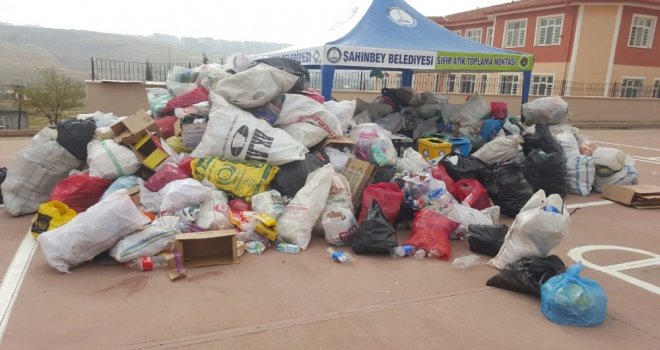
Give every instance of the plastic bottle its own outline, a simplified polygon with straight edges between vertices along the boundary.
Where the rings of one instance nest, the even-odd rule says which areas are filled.
[[[129,266],[138,270],[139,271],[150,271],[156,269],[163,268],[167,268],[167,262],[165,256],[144,256],[133,260],[129,262]]]
[[[416,259],[421,260],[425,258],[427,254],[425,250],[424,249],[420,249],[416,251],[414,256],[415,256]]]
[[[340,251],[335,251],[332,247],[328,247],[326,251],[332,260],[340,263],[349,262],[354,262],[355,260],[351,254]]]
[[[300,252],[300,248],[298,245],[294,244],[286,243],[282,242],[277,245],[277,250],[284,253],[295,254],[301,253]]]
[[[465,256],[454,259],[453,264],[452,262],[452,267],[462,269],[467,268],[478,265],[480,262],[480,257],[477,255],[473,254],[471,255]]]
[[[393,258],[405,257],[413,255],[415,251],[414,247],[410,245],[405,245],[401,246],[398,246],[393,249],[391,254]]]

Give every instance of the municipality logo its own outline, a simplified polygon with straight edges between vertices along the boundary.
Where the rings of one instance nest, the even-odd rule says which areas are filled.
[[[528,56],[524,55],[520,58],[519,63],[520,68],[526,68],[529,66],[530,60]]]
[[[405,10],[401,8],[397,7],[390,7],[387,11],[387,17],[394,23],[400,26],[405,27],[415,27],[417,24],[417,20]]]
[[[326,54],[326,59],[327,57],[328,62],[335,64],[339,62],[341,59],[342,53],[340,49],[336,47],[333,47],[329,48]]]

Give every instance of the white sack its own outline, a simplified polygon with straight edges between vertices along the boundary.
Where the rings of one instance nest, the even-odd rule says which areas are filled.
[[[328,197],[332,178],[334,171],[331,164],[327,164],[309,174],[304,187],[299,190],[296,195],[286,207],[284,211],[277,221],[279,236],[289,243],[297,244],[303,250],[307,248],[311,239],[311,232],[314,225],[320,216]]]
[[[508,264],[512,263],[524,257],[546,257],[554,247],[558,246],[562,238],[568,234],[570,223],[569,213],[560,196],[556,194],[552,194],[546,198],[544,190],[539,190],[529,200],[516,217],[497,256],[489,261],[489,265],[501,270]],[[556,208],[560,213],[543,210],[546,205]]]
[[[195,82],[197,79],[199,72],[199,68],[191,69],[179,66],[173,66],[170,70],[167,75],[166,82],[167,89],[175,96],[179,96],[187,93],[192,91],[198,87]]]
[[[234,226],[231,221],[229,212],[228,197],[225,192],[218,190],[212,190],[209,197],[201,203],[195,224],[201,228],[207,230],[215,230],[232,229]]]
[[[158,192],[153,192],[147,188],[146,188],[144,180],[138,177],[137,181],[140,190],[139,194],[140,198],[140,204],[144,207],[145,211],[153,213],[159,213],[161,205],[162,199]]]
[[[592,156],[595,166],[601,166],[606,167],[615,172],[620,171],[627,164],[632,165],[630,160],[627,159],[627,154],[622,151],[618,149],[611,148],[605,147],[598,147],[593,151]]]
[[[322,150],[327,155],[329,161],[333,166],[335,172],[339,173],[343,173],[350,156],[350,154],[342,151],[338,149],[331,146],[326,147]]]
[[[134,232],[139,228],[149,223],[149,219],[137,208],[125,190],[123,189],[112,193],[106,198],[76,216],[66,224],[53,230],[42,233],[38,238],[41,248],[50,266],[61,272],[68,273],[69,269],[93,258],[97,255],[111,247],[124,236]]]
[[[631,165],[624,165],[622,169],[615,173],[610,176],[602,176],[596,175],[594,181],[593,190],[597,192],[602,192],[605,187],[609,184],[624,185],[634,185],[639,184],[639,174],[635,167]]]
[[[175,235],[179,233],[178,226],[179,218],[174,216],[164,216],[157,219],[146,228],[142,230],[124,237],[111,248],[109,254],[118,261],[123,263],[145,256],[153,256],[165,250],[171,250],[175,239]]]
[[[342,208],[352,212],[354,209],[351,195],[350,184],[344,175],[339,173],[332,174],[331,184],[326,202],[320,217],[314,228],[315,231],[319,231],[323,230],[322,220],[328,212]]]
[[[298,76],[291,74],[279,69],[262,63],[240,72],[228,78],[219,81],[211,91],[222,96],[231,103],[244,108],[250,108],[264,105],[277,96],[290,90],[298,80]]]
[[[402,172],[405,170],[415,173],[420,173],[424,171],[431,166],[430,164],[421,154],[410,147],[409,147],[404,150],[402,158],[397,158],[397,168],[398,172]]]
[[[138,171],[141,165],[139,160],[132,150],[111,140],[93,140],[88,145],[88,153],[87,162],[89,166],[89,175],[109,179],[115,179],[121,176],[130,175]]]
[[[190,178],[176,180],[168,183],[158,192],[162,200],[160,208],[161,212],[175,212],[191,205],[198,204],[206,200],[213,190],[212,188],[204,186],[197,180]]]
[[[310,98],[303,95],[293,94],[285,94],[285,98],[278,118],[275,124],[277,126],[290,124],[298,122],[308,122],[320,128],[325,131],[328,137],[333,138],[343,135],[341,124],[338,118],[323,105]]]
[[[550,128],[553,133],[554,138],[555,138],[563,149],[565,158],[568,159],[579,156],[580,155],[578,141],[570,130],[570,126],[566,125],[558,125]]]
[[[503,162],[513,157],[516,153],[523,141],[523,137],[519,135],[512,135],[504,137],[498,138],[491,140],[471,155],[487,164],[493,164],[499,162]]]
[[[331,101],[333,100],[324,102],[324,106],[337,117],[340,122],[342,129],[343,134],[347,134],[349,125],[353,124],[352,118],[355,113],[357,102],[356,100],[345,100],[337,102],[338,101]]]
[[[284,125],[280,125],[279,128],[283,130],[288,134],[294,139],[302,143],[306,148],[310,148],[318,144],[324,140],[328,135],[324,130],[317,126],[307,122],[298,122],[290,124]]]
[[[18,216],[36,212],[42,202],[48,201],[51,191],[56,184],[68,176],[70,171],[80,166],[81,162],[64,148],[55,141],[56,134],[47,128],[45,128],[34,136],[27,147],[20,151],[16,158],[8,168],[5,179],[2,183],[1,188],[4,203],[8,213],[13,216]]]
[[[595,166],[593,160],[590,156],[580,155],[567,160],[567,180],[569,184],[569,191],[574,194],[585,196],[589,195],[593,186],[595,178]]]
[[[296,160],[303,160],[307,149],[283,130],[271,126],[267,121],[256,118],[251,114],[231,104],[221,96],[211,93],[212,106],[207,127],[200,143],[192,153],[192,157],[210,157],[214,156],[231,161],[266,162],[273,165],[281,165]]]
[[[522,109],[522,114],[525,118],[525,121],[534,121],[540,123],[555,124],[565,122],[568,118],[568,103],[558,96],[552,97],[542,97],[530,102],[523,104]]]
[[[251,201],[252,210],[259,213],[263,213],[268,215],[276,219],[281,215],[284,210],[286,206],[285,200],[282,196],[278,191],[273,189],[268,191],[262,192],[252,196]]]
[[[337,208],[328,212],[327,212],[320,217],[325,235],[326,242],[336,246],[343,246],[357,231],[359,226],[355,217],[352,211],[345,208]]]

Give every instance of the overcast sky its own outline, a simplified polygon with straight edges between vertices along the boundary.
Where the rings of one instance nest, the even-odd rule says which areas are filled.
[[[0,21],[18,25],[36,25],[52,28],[89,30],[102,32],[143,35],[161,33],[182,37],[211,37],[217,39],[245,41],[262,41],[288,43],[295,43],[311,39],[318,28],[327,28],[347,14],[359,0],[332,0],[323,2],[314,0],[198,0],[191,1],[115,0],[106,1],[40,0],[6,0],[0,7]],[[441,16],[507,2],[507,0],[407,0],[408,4],[426,16]]]

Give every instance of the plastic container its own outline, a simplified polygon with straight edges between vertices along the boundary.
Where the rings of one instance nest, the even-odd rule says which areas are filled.
[[[277,250],[284,253],[295,254],[296,254],[300,253],[300,248],[298,245],[294,244],[286,243],[282,242],[277,245]]]
[[[355,260],[353,256],[349,253],[341,252],[343,251],[336,251],[332,248],[330,247],[325,250],[333,261],[341,263],[350,262],[354,262]]]
[[[156,269],[167,268],[167,262],[165,256],[144,256],[133,260],[129,262],[129,266],[139,271],[150,271]]]
[[[395,258],[405,257],[413,255],[415,253],[415,249],[413,246],[409,245],[402,245],[404,246],[399,246],[394,248],[391,255]]]
[[[418,140],[418,152],[425,158],[429,160],[444,156],[450,154],[452,151],[452,144],[446,140],[438,138],[423,138]]]
[[[445,140],[451,144],[451,152],[454,153],[463,155],[468,156],[471,150],[471,144],[469,139],[461,137],[453,137]]]
[[[453,264],[452,262],[452,267],[460,269],[463,269],[478,265],[479,265],[480,261],[480,257],[477,255],[472,254],[472,255],[465,256],[454,259]]]
[[[427,255],[426,251],[424,249],[420,249],[416,251],[414,255],[415,257],[415,259],[420,260],[424,259]]]

